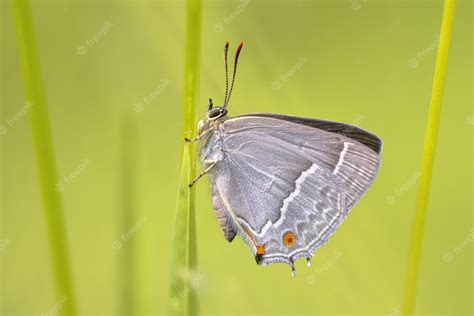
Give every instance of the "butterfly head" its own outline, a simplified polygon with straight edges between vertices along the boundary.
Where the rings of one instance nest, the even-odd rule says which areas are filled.
[[[205,121],[201,120],[198,122],[198,126],[197,126],[199,135],[201,133],[206,125],[208,126],[213,121],[215,121],[225,116],[226,116],[228,111],[222,106],[223,107],[214,107],[212,101],[212,99],[209,99],[209,106],[206,115],[206,119]]]

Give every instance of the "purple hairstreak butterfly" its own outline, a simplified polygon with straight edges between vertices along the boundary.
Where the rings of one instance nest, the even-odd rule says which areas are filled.
[[[340,225],[350,211],[366,192],[376,176],[381,160],[380,156],[382,141],[377,136],[358,127],[338,122],[268,113],[254,113],[232,117],[228,115],[227,109],[234,85],[239,55],[243,46],[243,41],[237,47],[231,84],[229,89],[227,54],[229,45],[227,40],[224,50],[226,89],[223,106],[214,106],[211,98],[205,120],[198,123],[198,136],[187,142],[199,141],[198,156],[204,170],[192,181],[191,186],[204,175],[209,175],[211,186],[213,207],[225,238],[231,243],[237,234],[246,242],[258,264],[265,265],[281,262],[289,265],[295,275],[295,260],[305,257],[309,266],[315,250],[322,246]]]

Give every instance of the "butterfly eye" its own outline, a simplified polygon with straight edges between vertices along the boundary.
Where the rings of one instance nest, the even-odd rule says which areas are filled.
[[[220,114],[220,108],[213,108],[215,109],[211,109],[208,113],[208,115],[209,119],[213,119],[217,118]]]
[[[201,133],[204,125],[204,122],[201,120],[199,120],[197,127],[199,135]]]
[[[227,114],[227,110],[220,107],[216,107],[216,108],[211,109],[207,114],[208,119],[213,120],[215,120],[226,115]]]

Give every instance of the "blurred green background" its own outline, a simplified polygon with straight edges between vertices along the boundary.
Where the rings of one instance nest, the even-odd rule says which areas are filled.
[[[372,187],[327,245],[317,251],[311,269],[302,261],[297,263],[298,276],[293,278],[287,265],[257,266],[243,242],[237,238],[231,245],[223,238],[211,206],[210,192],[207,179],[196,185],[197,206],[198,272],[201,276],[196,286],[202,315],[399,315],[416,192],[442,12],[442,1],[270,1],[245,0],[239,1],[203,1],[203,12],[199,117],[204,116],[209,96],[219,105],[225,92],[222,51],[225,40],[231,40],[231,59],[238,40],[245,40],[236,85],[229,108],[231,115],[253,112],[272,112],[327,119],[356,124],[379,135],[384,141],[381,171]],[[32,13],[47,102],[65,214],[77,308],[81,315],[119,315],[126,300],[133,302],[138,315],[166,314],[170,300],[168,295],[173,222],[179,176],[184,48],[185,3],[178,1],[32,1]],[[473,151],[473,50],[472,1],[458,1],[453,31],[431,193],[419,276],[416,315],[473,315]],[[49,313],[63,298],[55,290],[29,124],[23,112],[25,101],[10,1],[1,0],[0,148],[1,152],[0,315],[39,315]],[[123,269],[125,259],[131,269]]]

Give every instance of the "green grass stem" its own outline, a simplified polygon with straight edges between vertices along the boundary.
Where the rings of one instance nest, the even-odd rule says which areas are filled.
[[[456,0],[445,0],[441,28],[438,51],[437,56],[431,97],[425,139],[420,178],[418,188],[412,232],[407,271],[402,310],[402,315],[410,315],[413,313],[416,294],[416,287],[417,277],[422,248],[423,233],[432,175],[433,163],[436,149],[437,137],[444,86],[444,81],[446,72],[453,20]]]
[[[51,134],[48,119],[48,113],[35,41],[31,11],[28,0],[12,0],[13,14],[17,40],[19,57],[26,98],[31,104],[28,114],[31,128],[34,149],[43,204],[43,208],[50,248],[52,265],[58,299],[62,297],[67,298],[60,311],[64,315],[75,315],[75,299],[73,293],[73,287],[64,219],[60,194],[55,188],[58,181]]]
[[[197,263],[197,256],[194,190],[189,189],[188,185],[197,173],[195,164],[196,158],[195,145],[182,143],[182,162],[173,236],[169,310],[172,315],[197,315],[197,303],[196,290],[192,285]],[[182,140],[186,137],[193,137],[196,132],[195,128],[196,102],[199,76],[201,29],[201,0],[187,0],[186,9],[185,53],[184,83],[182,117]]]

